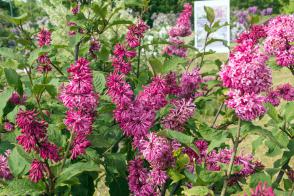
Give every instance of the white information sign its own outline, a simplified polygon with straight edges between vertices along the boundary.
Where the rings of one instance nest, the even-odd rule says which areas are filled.
[[[203,51],[206,36],[206,32],[204,28],[205,24],[209,23],[206,18],[206,14],[204,8],[204,6],[210,7],[214,9],[215,15],[215,21],[220,21],[220,24],[229,23],[230,19],[230,1],[228,0],[209,0],[205,1],[195,1],[194,4],[195,27],[195,47],[201,51]],[[210,38],[226,40],[229,46],[230,40],[230,27],[227,25],[215,32],[210,35]],[[214,42],[212,43],[206,47],[206,51],[212,50],[218,53],[227,53],[230,51],[227,47],[223,45],[223,42]]]

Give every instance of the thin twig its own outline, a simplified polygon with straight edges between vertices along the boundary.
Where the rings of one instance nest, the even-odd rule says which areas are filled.
[[[203,51],[201,58],[200,64],[199,67],[203,67],[202,66],[204,59],[206,49],[207,45],[208,38],[210,34],[211,33],[207,32],[205,39]],[[210,26],[211,28],[211,23]]]
[[[141,47],[138,47],[138,52],[137,65],[137,73],[136,74],[137,78],[139,78],[140,72],[140,65],[141,51]]]
[[[222,109],[224,105],[224,103],[223,101],[219,108],[213,122],[211,126],[211,128],[214,128],[215,124]]]
[[[124,139],[124,135],[120,138],[106,150],[102,153],[103,155],[107,153],[109,151],[115,146],[118,144],[120,144],[118,143]]]
[[[65,164],[65,162],[69,153],[70,148],[73,140],[74,139],[74,135],[71,131],[70,137],[68,141],[68,145],[64,155],[60,170],[61,172]]]
[[[233,151],[231,157],[228,170],[227,175],[222,188],[221,195],[222,196],[224,196],[226,192],[228,184],[228,180],[230,179],[233,167],[233,164],[237,153],[237,149],[239,144],[239,140],[241,128],[241,121],[239,118],[238,123],[238,127],[235,140],[234,141]]]
[[[59,67],[54,64],[51,62],[51,64],[61,75],[65,75],[64,74]]]
[[[286,169],[290,168],[289,165],[290,159],[287,160],[287,161],[282,167],[279,173],[278,174],[276,179],[272,186],[273,188],[277,188],[279,185],[282,179]]]
[[[167,183],[164,183],[162,186],[161,192],[161,196],[165,196],[166,191],[167,187]]]
[[[170,194],[170,196],[173,196],[179,187],[180,187],[181,181],[180,181],[176,183],[173,188]]]

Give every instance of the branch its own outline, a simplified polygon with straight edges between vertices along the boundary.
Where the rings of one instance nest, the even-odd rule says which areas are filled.
[[[180,181],[176,183],[172,190],[170,194],[170,196],[173,196],[179,187],[181,183],[181,181]]]
[[[60,173],[64,167],[66,159],[69,153],[70,148],[74,138],[74,134],[71,132],[69,133],[71,133],[70,137],[68,141],[68,145],[64,155],[60,170]]]
[[[290,168],[289,165],[290,159],[287,160],[287,161],[282,167],[275,181],[272,186],[273,188],[277,188],[279,185],[282,179],[285,172],[285,170]]]
[[[83,39],[83,38],[75,45],[74,56],[74,61],[76,62],[78,59],[80,45]]]
[[[62,75],[64,75],[60,68],[51,62],[51,65]]]
[[[166,191],[167,187],[167,183],[164,183],[162,186],[161,192],[161,196],[165,196]]]
[[[237,153],[237,149],[238,147],[240,134],[241,128],[241,121],[239,118],[238,123],[238,127],[235,140],[234,141],[233,152],[230,160],[227,176],[224,182],[222,189],[221,194],[220,196],[225,196],[225,195],[227,188],[228,184],[228,180],[230,179],[232,171],[234,161]]]
[[[224,103],[223,101],[219,108],[213,122],[211,126],[211,128],[214,128],[215,124],[222,109],[224,105]]]

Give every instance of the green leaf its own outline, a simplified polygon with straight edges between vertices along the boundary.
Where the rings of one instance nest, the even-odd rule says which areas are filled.
[[[12,23],[16,25],[18,25],[22,24],[27,21],[28,17],[28,15],[29,14],[26,13],[22,14],[23,15],[17,17],[13,17],[6,15],[4,15],[0,14],[0,18],[1,18],[7,21],[8,22]]]
[[[35,60],[37,60],[38,57],[43,54],[48,52],[49,50],[48,48],[44,47],[36,49],[31,52],[29,57],[28,60],[28,64],[31,65],[32,65]]]
[[[187,146],[191,146],[193,143],[194,139],[193,137],[177,131],[167,130],[162,130],[157,133],[158,136],[162,136],[170,139],[175,139],[181,143],[187,145]]]
[[[55,98],[57,94],[57,90],[55,86],[54,85],[50,85],[46,84],[45,88],[48,93],[49,93],[52,98]]]
[[[5,68],[4,70],[6,78],[6,79],[8,83],[11,87],[15,88],[15,89],[21,96],[23,93],[23,88],[22,83],[20,77],[15,70],[9,68]]]
[[[120,177],[112,177],[114,178],[107,177],[106,180],[107,180],[106,182],[109,188],[109,192],[111,196],[128,195],[130,195],[129,191],[127,178],[118,176]],[[104,195],[108,195],[108,192],[107,194]]]
[[[251,24],[255,24],[259,23],[260,19],[260,16],[258,15],[253,15],[255,16],[251,16],[251,21],[250,22]]]
[[[209,195],[213,196],[214,194],[212,190],[208,189],[208,187],[204,186],[195,186],[189,189],[183,190],[182,193],[186,196],[205,196]]]
[[[135,6],[141,8],[145,7],[144,6],[144,1],[140,0],[125,0],[125,2],[124,2],[126,6],[132,7]]]
[[[3,116],[6,116],[9,121],[15,123],[16,116],[18,112],[20,109],[25,110],[25,106],[19,105],[16,106],[14,105],[11,106],[9,102],[5,107]]]
[[[214,182],[216,182],[220,180],[221,180],[222,177],[220,172],[211,171],[205,170],[201,170],[199,176],[200,179],[208,185]]]
[[[37,183],[32,183],[30,180],[26,179],[18,179],[16,178],[11,181],[8,181],[8,185],[3,189],[1,189],[0,195],[6,196],[7,195],[19,196],[28,195],[43,195],[43,194],[45,191],[45,184],[41,181]]]
[[[253,188],[257,186],[259,182],[268,182],[266,183],[270,186],[272,184],[271,181],[271,177],[267,174],[264,172],[259,172],[257,173],[253,173],[255,174],[251,175],[249,185],[252,189]]]
[[[211,44],[215,42],[222,42],[223,44],[223,45],[227,46],[227,41],[222,39],[211,38],[207,41],[207,45]]]
[[[289,102],[285,104],[282,108],[282,113],[284,117],[285,115],[285,120],[289,122],[291,122],[294,118],[294,102]]]
[[[13,92],[13,90],[9,88],[10,89],[7,89],[3,92],[0,93],[1,100],[0,103],[0,116],[4,115],[3,114],[3,110],[6,106],[8,101],[9,101],[9,99],[11,96]]]
[[[5,47],[1,47],[0,50],[0,56],[10,59],[17,59],[15,60],[19,59],[19,55],[15,53],[15,51],[13,49]]]
[[[165,61],[163,65],[162,72],[160,73],[169,73],[171,71],[176,71],[180,72],[184,70],[184,67],[180,65],[186,64],[187,60],[183,58],[175,56],[174,56],[170,58]]]
[[[250,122],[242,122],[242,124],[241,131],[245,133],[250,133],[250,134],[254,133],[259,135],[267,139],[276,145],[277,147],[282,148],[283,148],[283,145],[279,143],[277,139],[273,136],[272,132],[269,131],[259,126],[254,125]]]
[[[258,147],[260,147],[264,139],[265,138],[259,137],[251,143],[252,147],[252,152],[254,155]]]
[[[205,6],[204,5],[204,9],[206,13],[206,17],[209,22],[212,23],[214,22],[215,18],[215,14],[213,8]]]
[[[126,175],[125,170],[126,172],[126,155],[124,154],[118,153],[114,153],[116,154],[106,154],[105,157],[105,167],[107,172],[110,173],[115,174],[120,174],[120,176],[125,177]]]
[[[121,20],[115,20],[108,25],[107,28],[112,27],[110,26],[121,25],[129,25],[134,23],[130,20],[123,20],[119,19]]]
[[[208,148],[208,152],[209,152],[215,148],[217,147],[221,147],[219,146],[227,141],[228,133],[224,132],[219,132],[215,134],[214,133],[214,138],[218,138],[216,139],[211,140],[209,145]]]
[[[180,181],[181,180],[185,178],[185,175],[182,174],[178,171],[174,169],[169,169],[168,172],[168,174],[172,180],[172,184],[173,184]]]
[[[19,146],[16,146],[12,151],[10,155],[9,154],[8,163],[9,167],[14,177],[16,177],[21,176],[25,174],[29,171],[30,167],[30,159]]]
[[[267,114],[273,119],[275,123],[280,123],[281,121],[278,116],[278,114],[275,108],[272,104],[268,103],[265,104],[267,110]]]
[[[35,95],[39,95],[43,93],[46,90],[52,98],[55,98],[57,94],[57,90],[55,86],[50,84],[35,84],[33,88],[33,91],[32,91]]]
[[[155,74],[162,73],[163,68],[163,64],[161,62],[158,58],[149,58],[149,62],[151,66],[154,73]]]
[[[6,150],[11,149],[15,146],[14,145],[7,141],[3,141],[3,137],[2,140],[0,144],[0,154],[4,154]]]
[[[188,155],[186,154],[181,154],[177,159],[176,161],[177,167],[181,169],[183,168],[189,163],[190,159]]]
[[[91,6],[91,7],[95,14],[99,16],[104,20],[105,20],[107,13],[107,6],[101,6],[96,3]]]
[[[99,166],[93,162],[91,161],[89,162],[80,162],[73,164],[66,168],[62,171],[57,179],[56,184],[56,186],[61,186],[63,185],[72,178],[82,173],[87,171],[90,172],[98,172],[99,170]]]
[[[199,179],[198,176],[197,176],[186,169],[185,168],[184,173],[185,175],[189,181],[193,183],[193,185],[196,184],[198,179]]]
[[[105,77],[103,73],[99,71],[93,71],[93,81],[96,92],[100,93],[101,94],[105,88],[105,86],[106,82]]]
[[[32,92],[36,95],[38,95],[44,92],[46,88],[47,87],[43,84],[35,84],[33,87],[33,91]]]
[[[265,142],[266,147],[267,145],[268,151],[266,152],[266,156],[273,157],[281,154],[282,152],[280,147],[279,147],[274,143],[268,140],[266,141]]]

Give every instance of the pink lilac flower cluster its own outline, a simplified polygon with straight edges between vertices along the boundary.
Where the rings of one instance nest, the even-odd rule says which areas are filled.
[[[250,23],[250,19],[251,19],[250,15],[255,15],[259,14],[264,16],[273,14],[272,13],[273,9],[269,7],[262,10],[260,10],[255,6],[251,6],[253,7],[250,7],[246,10],[239,10],[234,14],[238,17],[237,18],[238,23],[245,25],[248,25]]]
[[[73,15],[77,15],[80,11],[80,4],[78,4],[74,6],[71,10],[71,11]]]
[[[37,60],[37,61],[39,65],[37,67],[37,71],[41,72],[42,73],[48,72],[52,70],[51,63],[52,65],[50,58],[49,58],[47,53],[40,55]],[[39,47],[41,48],[45,46],[49,46],[51,43],[51,33],[50,31],[45,29],[41,29],[41,30],[38,35],[38,39]]]
[[[87,140],[87,136],[91,133],[95,114],[96,108],[98,104],[98,95],[95,93],[93,85],[93,79],[92,72],[89,66],[90,63],[84,58],[79,58],[75,64],[71,64],[70,68],[67,70],[70,75],[69,77],[70,81],[67,85],[62,87],[62,91],[59,97],[62,102],[64,106],[68,108],[66,115],[65,124],[73,136],[74,137],[73,142],[71,148],[71,158],[74,159],[81,154],[85,153],[86,148],[90,146],[90,142]]]
[[[294,43],[294,15],[285,15],[283,16],[279,16],[272,19],[268,22],[266,29],[267,36],[264,42],[264,46],[265,50],[267,53],[276,57],[276,61],[278,65],[282,66],[289,67],[294,65],[294,45],[290,43]]]
[[[186,57],[187,55],[187,48],[183,47],[184,41],[179,38],[182,37],[186,37],[192,34],[190,19],[192,15],[192,5],[188,3],[186,3],[183,10],[178,18],[175,26],[171,28],[168,34],[169,34],[169,41],[171,44],[164,48],[163,52],[168,55],[170,56],[175,55],[181,57]]]
[[[72,21],[68,21],[67,24],[68,27],[70,27],[70,32],[69,30],[68,35],[72,37],[73,36],[74,36],[78,33],[83,34],[85,33],[85,29],[81,28],[82,27],[77,27],[77,23],[76,23]],[[74,15],[78,15],[76,14],[80,13],[80,9],[81,7],[79,3],[77,4],[71,9],[71,13]],[[71,27],[76,27],[72,29],[71,28]]]
[[[266,8],[260,11],[260,14],[264,16],[271,15],[273,12],[273,8],[269,7],[267,8]]]
[[[251,189],[251,191],[249,192],[251,192],[250,196],[274,196],[276,195],[273,190],[272,187],[267,186],[267,183],[259,182],[255,189]],[[248,196],[245,192],[244,196]]]
[[[41,29],[41,30],[38,35],[38,43],[39,47],[48,46],[51,44],[51,33],[50,31],[45,29]]]
[[[123,74],[128,74],[131,69],[131,59],[133,59],[136,55],[136,51],[133,49],[139,46],[143,37],[143,35],[147,30],[149,27],[141,20],[140,19],[137,23],[128,27],[128,31],[125,37],[126,43],[122,44],[116,44],[113,51],[113,57],[111,58],[113,67],[114,67],[115,72],[117,72]]]
[[[239,117],[243,120],[249,121],[253,120],[258,117],[263,115],[266,111],[265,106],[264,108],[263,103],[266,101],[264,96],[262,96],[252,92],[251,93],[247,93],[247,92],[243,93],[239,90],[236,90],[232,89],[234,90],[230,90],[226,104],[228,107],[234,109],[238,117]]]
[[[220,171],[221,169],[221,164],[229,164],[232,154],[232,150],[228,149],[222,149],[218,151],[214,150],[210,152],[208,152],[208,143],[204,140],[198,140],[195,142],[195,146],[199,149],[199,154],[195,153],[192,149],[188,148],[184,148],[184,153],[188,154],[190,158],[191,163],[194,163],[194,161],[198,164],[204,164],[208,170],[213,171]],[[232,174],[232,178],[230,179],[229,184],[232,185],[238,181],[242,179],[251,175],[257,171],[263,169],[263,165],[259,162],[257,161],[253,161],[253,157],[250,155],[246,155],[248,156],[236,156],[234,163],[235,166],[242,166],[241,170]]]
[[[97,57],[98,56],[94,53],[100,50],[101,46],[100,41],[94,38],[93,37],[90,41],[90,43],[89,52],[92,57],[96,59]]]
[[[32,150],[39,154],[43,160],[50,160],[56,162],[60,160],[58,153],[58,149],[56,145],[50,142],[47,137],[47,130],[48,124],[44,120],[40,120],[37,113],[33,110],[28,110],[26,111],[20,110],[17,115],[16,119],[16,123],[19,128],[21,128],[21,134],[16,138],[19,144],[23,147],[26,152],[31,152]],[[39,176],[34,175],[35,172],[34,161],[31,166],[30,179],[35,182],[37,182],[43,178],[43,175],[37,175]],[[42,163],[44,161],[35,160]],[[43,174],[45,171],[43,169]]]
[[[274,106],[278,106],[280,103],[280,99],[284,99],[286,101],[294,101],[294,87],[288,83],[280,85],[274,90],[270,90],[267,94],[266,98],[266,102],[270,103]]]
[[[182,98],[188,99],[192,98],[192,99],[196,98],[198,94],[194,92],[200,87],[200,85],[203,81],[202,77],[198,68],[196,68],[191,71],[191,72],[188,71],[182,74],[181,79],[180,86],[178,94],[179,97]]]
[[[145,86],[143,91],[139,92],[138,96],[135,98],[133,98],[133,92],[130,87],[123,79],[123,77],[115,73],[109,76],[107,80],[108,91],[108,95],[112,98],[113,102],[117,104],[117,106],[114,112],[114,116],[117,122],[119,122],[120,126],[124,132],[127,136],[131,136],[139,138],[146,135],[153,124],[156,115],[156,111],[167,104],[165,90],[165,81],[160,77],[155,77],[149,85]]]
[[[158,187],[164,184],[168,178],[166,171],[167,168],[173,164],[172,148],[170,143],[168,139],[157,136],[155,133],[151,133],[140,139],[137,144],[139,151],[142,155],[145,160],[147,160],[150,165],[151,169],[149,170],[143,167],[143,160],[138,155],[134,160],[129,162],[129,174],[128,178],[129,182],[129,187],[131,191],[134,195],[158,195],[158,191],[159,191]]]
[[[15,105],[24,105],[27,98],[25,95],[20,95],[16,92],[13,92],[10,98],[9,97],[9,102]]]
[[[107,93],[116,107],[114,111],[114,117],[123,131],[125,135],[133,138],[133,147],[139,151],[135,159],[129,163],[129,178],[130,190],[134,195],[155,194],[158,189],[157,187],[162,185],[167,179],[166,169],[173,163],[172,150],[172,143],[167,139],[157,136],[154,132],[149,133],[150,129],[154,126],[157,111],[168,104],[167,98],[168,94],[179,97],[173,99],[174,110],[171,110],[170,115],[165,118],[164,124],[174,125],[180,129],[188,119],[192,116],[195,109],[193,102],[198,87],[202,80],[198,69],[183,74],[181,80],[178,85],[176,74],[172,72],[164,76],[157,76],[153,78],[151,82],[147,85],[135,96],[131,86],[126,81],[126,74],[130,72],[129,66],[118,66],[114,65],[115,69],[107,78],[106,86],[108,87]],[[141,43],[134,44],[127,39],[128,45],[116,44],[114,48],[114,52],[115,57],[112,58],[113,64],[122,59],[126,63],[130,63],[129,59],[136,57],[135,51],[126,49],[128,47],[137,46]],[[140,25],[136,24],[129,28],[128,37],[130,30],[137,34],[142,31],[135,29]],[[143,168],[143,159],[149,163],[149,168]],[[182,106],[183,102],[186,105]],[[140,20],[141,25],[144,26]]]
[[[164,128],[174,130],[183,131],[184,129],[184,125],[187,121],[189,119],[193,116],[195,109],[195,104],[194,104],[192,99],[187,100],[183,99],[178,99],[180,100],[174,100],[172,104],[173,107],[174,108],[169,111],[168,115],[167,115],[162,119],[161,124],[162,124]]]
[[[181,77],[180,83],[178,86],[176,79],[176,74],[172,72],[165,76],[167,86],[169,94],[178,96],[170,101],[172,108],[169,112],[161,121],[162,126],[167,129],[170,129],[179,131],[183,131],[185,123],[192,117],[194,113],[196,108],[194,102],[195,98],[203,94],[200,92],[195,91],[198,90],[203,80],[201,75],[199,69],[196,68],[190,72],[183,73]]]
[[[4,122],[4,130],[8,132],[10,132],[14,130],[15,128],[14,129],[14,124],[10,122]]]
[[[8,158],[11,152],[10,150],[6,150],[3,156],[1,153],[0,158],[0,178],[5,180],[9,180],[13,178],[13,176],[9,168],[8,163]]]
[[[243,33],[237,40],[238,45],[235,47],[230,55],[228,64],[222,66],[220,73],[220,77],[223,83],[223,86],[230,88],[226,105],[235,110],[237,115],[243,120],[250,121],[264,114],[266,111],[263,105],[265,98],[259,94],[268,91],[272,84],[271,70],[266,65],[268,58],[259,48],[257,41],[265,36],[263,26],[253,26],[250,30],[250,32]]]

